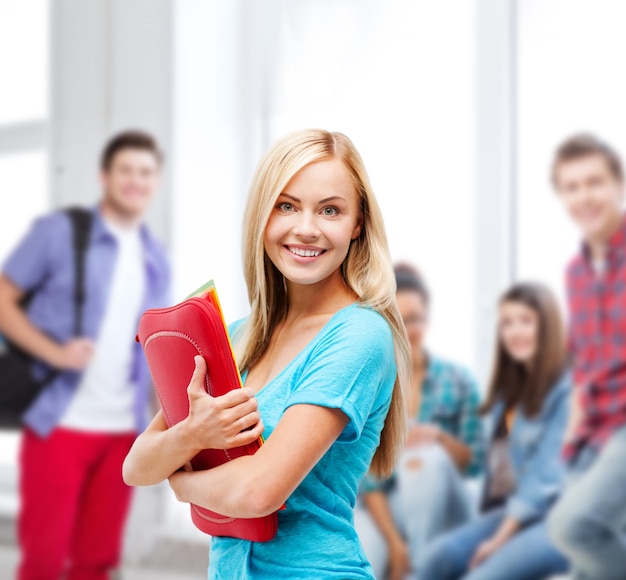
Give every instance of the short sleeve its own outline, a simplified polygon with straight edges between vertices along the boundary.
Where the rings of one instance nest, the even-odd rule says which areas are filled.
[[[371,412],[384,404],[388,406],[396,376],[396,368],[392,333],[388,324],[382,316],[371,310],[360,307],[351,307],[339,313],[339,318],[314,347],[287,400],[286,408],[296,404],[309,404],[342,410],[349,417],[349,422],[338,440],[351,443],[359,438]]]
[[[55,236],[55,225],[54,216],[46,216],[35,221],[31,228],[7,258],[2,268],[3,274],[22,290],[27,292],[36,288],[42,283],[47,274],[49,267],[49,250]]]

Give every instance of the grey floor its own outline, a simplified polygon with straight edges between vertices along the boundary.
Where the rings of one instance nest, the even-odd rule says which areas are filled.
[[[121,571],[121,580],[202,580],[206,579],[206,572],[195,574],[184,573],[169,569],[164,571],[152,568],[133,566],[128,565],[123,567]],[[18,561],[18,552],[16,547],[12,546],[0,546],[0,580],[13,580],[15,577],[15,573]]]
[[[162,492],[167,491],[164,486],[137,490],[126,531],[124,543],[124,563],[120,571],[119,580],[206,580],[208,561],[208,537],[198,532],[196,535],[187,533],[171,534],[163,533],[162,511],[163,501]],[[16,543],[15,514],[0,513],[0,580],[14,580],[19,558],[19,552]],[[0,492],[3,487],[15,488],[15,481],[3,482],[0,476]],[[189,523],[188,529],[195,530]],[[15,506],[9,511],[14,512]]]

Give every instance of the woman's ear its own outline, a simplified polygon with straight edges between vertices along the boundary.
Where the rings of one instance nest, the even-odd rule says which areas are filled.
[[[360,235],[362,230],[363,224],[363,220],[362,216],[360,216],[354,229],[352,233],[351,240],[356,240]]]

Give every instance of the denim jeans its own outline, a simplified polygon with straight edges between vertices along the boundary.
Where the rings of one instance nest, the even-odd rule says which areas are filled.
[[[599,453],[587,447],[580,453],[572,466],[567,488],[550,515],[548,522],[550,535],[561,551],[568,556],[572,563],[574,578],[596,580],[626,580],[626,427],[616,431]]]
[[[473,570],[468,570],[469,563],[480,544],[492,537],[506,516],[504,508],[498,508],[480,516],[477,520],[449,533],[434,541],[423,555],[418,576],[419,580],[508,580],[542,580],[554,574],[559,574],[568,571],[568,564],[564,557],[556,550],[549,540],[544,519],[530,524],[521,530],[489,558]]]
[[[439,444],[406,449],[403,453],[396,469],[396,485],[387,495],[390,509],[395,525],[406,541],[409,549],[413,572],[406,579],[416,578],[417,563],[427,543],[437,536],[470,520],[471,510],[469,499],[461,476],[444,449]],[[357,505],[355,512],[355,526],[366,554],[371,563],[377,580],[384,578],[388,558],[386,542],[363,505]],[[415,468],[415,459],[420,463],[419,468]]]

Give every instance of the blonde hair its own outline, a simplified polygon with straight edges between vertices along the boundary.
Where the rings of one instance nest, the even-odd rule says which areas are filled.
[[[371,471],[377,475],[387,475],[393,470],[397,454],[404,441],[406,420],[404,404],[404,396],[410,384],[410,352],[402,320],[395,300],[395,280],[382,217],[361,158],[351,141],[344,134],[312,129],[290,133],[278,141],[266,154],[259,164],[252,182],[243,221],[243,262],[251,313],[236,341],[237,356],[242,371],[252,368],[266,350],[275,327],[287,314],[288,300],[284,278],[267,256],[264,246],[264,232],[277,199],[292,178],[304,167],[314,162],[336,158],[344,164],[353,179],[360,202],[362,217],[362,226],[359,236],[353,241],[341,268],[346,285],[358,296],[358,302],[379,312],[389,322],[394,338],[397,373],[390,406],[378,446],[371,465]]]

